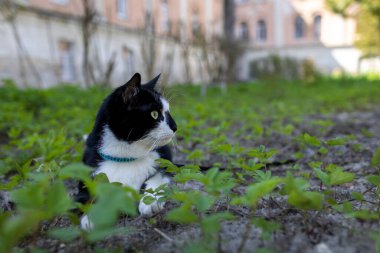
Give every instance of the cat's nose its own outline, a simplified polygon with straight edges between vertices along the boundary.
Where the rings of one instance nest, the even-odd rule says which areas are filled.
[[[173,121],[170,127],[173,132],[176,132],[177,130],[177,126],[175,122]]]
[[[174,120],[171,116],[170,113],[167,113],[167,122],[170,128],[173,132],[176,132],[177,130],[177,126]]]

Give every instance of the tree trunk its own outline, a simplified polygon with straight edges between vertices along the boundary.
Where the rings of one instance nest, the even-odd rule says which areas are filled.
[[[228,83],[232,82],[235,78],[235,69],[236,59],[237,53],[235,52],[236,46],[235,38],[234,34],[235,18],[235,5],[234,0],[224,0],[223,14],[224,20],[224,49],[226,57],[226,63],[225,76],[224,81]]]
[[[89,87],[90,86],[92,81],[95,81],[90,77],[92,76],[90,63],[89,56],[89,50],[91,42],[92,36],[96,28],[95,22],[96,13],[93,1],[91,0],[82,0],[83,10],[84,10],[82,22],[82,32],[83,54],[83,72],[85,87]]]
[[[157,57],[157,43],[155,35],[155,28],[154,26],[152,13],[148,12],[146,12],[145,17],[146,24],[142,32],[141,50],[142,58],[144,63],[145,71],[146,78],[150,79],[154,77],[154,74]]]

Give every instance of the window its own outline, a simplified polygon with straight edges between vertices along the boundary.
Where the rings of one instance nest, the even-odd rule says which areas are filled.
[[[191,24],[192,28],[192,32],[193,36],[197,36],[201,32],[200,30],[200,26],[198,14],[199,13],[195,12],[192,15],[192,22],[191,20],[192,26]]]
[[[68,3],[68,0],[52,0],[52,2],[55,2],[53,3],[64,5]]]
[[[299,16],[297,16],[295,20],[295,33],[294,35],[296,39],[304,38],[305,36],[305,29],[306,25],[303,19]]]
[[[318,16],[315,16],[313,22],[313,26],[314,38],[316,39],[320,39],[321,37],[321,27],[322,17],[320,15],[316,15]]]
[[[257,29],[256,33],[257,41],[263,42],[267,40],[267,31],[266,22],[263,20],[259,20],[257,23]]]
[[[249,31],[248,24],[246,22],[242,22],[240,25],[239,36],[242,41],[248,41],[249,39]]]
[[[119,18],[126,19],[128,18],[128,4],[127,0],[116,0],[117,2],[117,14]]]
[[[68,83],[77,81],[76,80],[75,63],[74,56],[73,43],[69,41],[65,40],[61,40],[58,42],[59,52],[59,56],[60,60],[59,65],[60,73],[60,81],[64,82],[68,82]]]
[[[170,30],[169,10],[169,6],[167,0],[163,0],[161,3],[161,13],[162,31],[165,32],[169,32]]]

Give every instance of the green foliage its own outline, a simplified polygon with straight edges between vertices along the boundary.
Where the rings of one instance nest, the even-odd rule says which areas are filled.
[[[218,212],[220,213],[211,214],[203,219],[201,223],[201,226],[202,230],[207,236],[212,237],[216,235],[219,232],[222,220],[223,221],[231,220],[235,217],[230,213],[226,212]]]
[[[278,185],[282,182],[282,179],[275,177],[276,178],[271,178],[264,181],[253,184],[248,187],[244,196],[234,198],[232,201],[232,204],[241,204],[246,205],[251,207],[255,207],[260,199],[273,192]]]
[[[197,215],[192,211],[190,207],[185,206],[171,210],[167,213],[166,218],[169,222],[170,221],[187,224],[188,223],[193,223],[197,221],[198,219]]]
[[[380,175],[371,175],[367,177],[368,182],[369,182],[375,186],[380,187]]]
[[[186,165],[179,167],[165,160],[158,161],[173,177],[175,184],[146,192],[155,193],[155,197],[148,194],[144,197],[130,188],[110,183],[104,174],[97,175],[94,179],[90,178],[91,169],[79,162],[84,148],[83,135],[90,132],[99,105],[109,91],[96,88],[89,90],[66,86],[43,90],[26,89],[20,90],[9,84],[0,88],[0,178],[2,182],[0,189],[9,192],[17,209],[13,211],[1,211],[0,216],[0,252],[11,252],[16,246],[24,243],[27,236],[37,232],[44,236],[68,242],[77,239],[82,242],[92,244],[113,235],[132,233],[134,228],[116,225],[120,215],[137,216],[137,202],[142,198],[146,204],[164,200],[176,206],[161,216],[168,222],[194,225],[201,229],[202,235],[201,240],[187,246],[186,252],[216,252],[221,243],[219,237],[222,223],[235,218],[234,209],[241,205],[248,209],[250,221],[262,230],[262,235],[266,240],[274,232],[281,229],[276,219],[268,221],[263,217],[255,217],[257,209],[278,197],[289,204],[284,206],[299,209],[305,214],[311,211],[326,212],[335,211],[357,219],[374,219],[379,216],[377,210],[361,208],[348,202],[341,202],[334,197],[333,190],[341,185],[355,180],[354,175],[335,165],[322,163],[324,156],[333,154],[335,148],[341,146],[351,148],[356,144],[352,135],[331,139],[319,137],[335,123],[327,120],[316,120],[312,124],[318,131],[300,134],[297,127],[305,122],[302,116],[315,113],[332,113],[344,110],[356,110],[378,104],[379,85],[374,81],[362,79],[347,79],[344,84],[334,79],[315,77],[313,86],[304,86],[305,81],[230,86],[228,94],[222,95],[211,87],[207,98],[197,98],[199,87],[176,87],[168,89],[169,93],[179,91],[186,96],[174,96],[172,101],[173,115],[179,126],[177,137],[180,150],[187,155]],[[270,165],[272,161],[276,161],[281,153],[270,144],[260,145],[266,137],[281,134],[300,147],[296,154],[286,154],[298,160],[284,169],[287,173],[285,177]],[[84,181],[94,201],[84,206],[73,202],[65,186],[71,184],[73,179]],[[87,214],[94,223],[94,229],[90,231],[79,230],[77,217],[70,212],[75,207]],[[71,225],[60,227],[53,225],[47,230],[41,226],[61,217],[69,218]],[[315,151],[310,168],[298,161],[304,156],[306,148]],[[366,192],[351,192],[353,202],[366,203]],[[371,175],[366,178],[376,189],[379,197],[380,179],[378,175]],[[373,167],[379,166],[377,150],[372,159]],[[198,165],[211,164],[213,168],[202,172]],[[316,189],[315,182],[321,182],[328,190]],[[283,66],[278,59],[272,59],[278,68]],[[197,190],[182,185],[197,184]],[[255,142],[255,147],[246,144]]]
[[[269,159],[275,155],[278,151],[274,149],[271,149],[267,150],[265,146],[262,145],[256,149],[249,150],[247,153],[247,155],[258,159],[261,163],[265,163],[269,162]]]
[[[380,197],[380,174],[376,175],[371,175],[367,176],[367,181],[376,187],[376,192]]]
[[[337,146],[344,145],[352,138],[348,137],[343,137],[345,138],[337,138],[331,139],[326,141],[326,144],[329,146]]]
[[[66,214],[73,205],[72,201],[70,199],[62,181],[55,181],[50,178],[48,174],[42,173],[36,173],[20,188],[15,189],[11,191],[11,196],[16,206],[16,213],[13,217],[8,213],[2,213],[0,220],[0,252],[9,252],[12,247],[24,236],[36,229],[41,221],[52,219],[54,216]]]
[[[233,178],[233,174],[230,172],[224,171],[220,172],[218,168],[210,168],[212,169],[208,170],[204,177],[202,177],[199,181],[204,184],[205,188],[206,191],[217,195],[223,193],[227,194],[235,185],[235,181]]]
[[[362,0],[359,2],[361,6],[361,10],[357,18],[358,24],[357,32],[359,36],[358,40],[356,41],[356,45],[360,48],[365,52],[367,56],[380,56],[380,28],[379,30],[380,24],[380,4],[378,1],[366,0]]]
[[[378,166],[380,166],[380,145],[375,151],[372,157],[371,161],[371,165],[375,167]]]
[[[341,167],[331,164],[326,167],[325,171],[322,171],[322,170],[318,168],[314,168],[314,172],[316,173],[316,177],[320,179],[324,185],[329,186],[340,185],[346,183],[352,182],[355,177],[354,173],[346,172],[345,173]]]
[[[137,209],[135,203],[135,199],[133,198],[133,194],[129,194],[134,191],[127,187],[124,188],[119,185],[115,184],[105,183],[98,183],[95,188],[95,193],[97,200],[89,209],[87,213],[91,221],[93,219],[94,227],[99,229],[113,225],[116,221],[119,213],[123,213],[128,214],[133,216],[137,214]],[[104,215],[104,207],[107,206],[107,215]]]
[[[312,146],[319,147],[321,146],[321,142],[318,138],[314,136],[310,136],[310,135],[306,133],[303,135],[303,139],[306,144]]]
[[[341,15],[346,18],[350,17],[355,19],[357,23],[357,39],[355,43],[364,53],[364,57],[368,57],[379,56],[380,52],[380,8],[380,2],[372,0],[326,0],[327,6],[334,12]],[[358,8],[355,8],[357,11],[352,12],[354,4],[358,6]]]
[[[52,229],[49,231],[49,235],[54,238],[59,239],[59,240],[68,242],[73,240],[81,235],[82,233],[81,229],[78,227],[69,227],[65,228],[56,228]]]
[[[63,180],[68,179],[75,179],[82,180],[84,181],[88,179],[90,174],[92,170],[87,166],[86,166],[82,163],[72,163],[65,166],[59,171],[59,178]]]
[[[314,192],[309,191],[301,192],[292,191],[289,195],[288,200],[289,204],[293,205],[295,207],[305,210],[320,210],[323,208],[323,204],[324,196],[322,193]]]
[[[326,0],[326,5],[334,12],[342,15],[346,17],[348,15],[346,12],[349,7],[356,1],[354,0]]]
[[[276,55],[270,55],[270,56],[261,58],[251,62],[250,65],[250,73],[251,77],[269,81],[278,80],[301,80],[305,83],[309,84],[314,82],[318,74],[313,61],[309,59],[302,61],[295,58],[287,57],[283,57]]]
[[[0,213],[0,252],[9,252],[12,250],[13,246],[17,244],[23,237],[32,232],[37,228],[40,221],[47,219],[44,213],[36,211],[30,211],[32,212],[27,212],[23,214],[11,216],[11,213]]]
[[[284,182],[285,184],[281,192],[284,195],[288,195],[288,203],[293,206],[300,209],[305,210],[321,210],[323,207],[324,195],[321,193],[306,190],[309,188],[309,183],[305,179],[299,178],[294,178],[294,176],[288,172],[288,173]]]

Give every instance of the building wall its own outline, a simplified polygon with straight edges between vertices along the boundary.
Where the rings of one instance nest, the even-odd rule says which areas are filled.
[[[237,18],[236,29],[239,30],[239,25],[243,22],[248,22],[250,38],[249,44],[259,47],[279,47],[301,45],[309,45],[315,43],[321,43],[327,46],[347,46],[353,44],[355,37],[355,23],[353,19],[345,19],[328,11],[325,5],[325,0],[251,0],[241,1],[237,1],[237,10],[236,14]],[[295,37],[295,22],[298,15],[305,21],[305,36],[298,38]],[[257,34],[258,20],[265,20],[267,28],[267,39],[264,41],[258,41]],[[320,38],[316,37],[314,33],[314,18],[321,15],[321,34]]]
[[[106,21],[115,24],[131,29],[137,29],[143,27],[145,22],[145,12],[144,1],[140,0],[126,0],[126,7],[125,14],[119,14],[124,11],[118,10],[117,5],[117,1],[115,0],[110,1],[110,0],[103,1],[98,5],[103,6],[104,15],[106,19]]]
[[[251,1],[242,1],[237,3],[236,16],[236,22],[235,27],[237,37],[241,36],[241,31],[240,33],[242,23],[244,22],[248,25],[249,31],[249,40],[245,40],[248,45],[253,44],[257,47],[267,47],[274,46],[274,14],[274,2],[270,1],[261,1],[257,2]],[[267,25],[267,41],[262,41],[258,40],[257,35],[257,23],[261,20],[265,21]]]
[[[146,13],[152,13],[156,35],[154,45],[156,52],[154,74],[163,73],[163,78],[167,83],[194,82],[207,82],[208,74],[196,74],[200,71],[200,50],[193,48],[188,48],[190,69],[185,63],[183,53],[184,47],[178,40],[181,34],[180,27],[181,22],[187,40],[193,37],[191,14],[197,10],[199,17],[199,26],[207,33],[213,32],[221,22],[216,22],[209,13],[214,13],[213,3],[219,0],[206,0],[209,8],[207,12],[202,8],[204,1],[200,0],[187,1],[167,0],[168,10],[162,11],[163,0],[126,0],[126,15],[122,16],[118,14],[117,1],[93,0],[99,14],[98,19],[99,24],[97,30],[90,46],[90,61],[96,70],[95,74],[104,72],[108,61],[115,54],[115,67],[112,77],[112,84],[117,85],[123,83],[135,72],[141,72],[147,80],[146,63],[142,54],[145,44],[152,35],[144,31]],[[20,86],[27,85],[46,87],[62,82],[78,82],[83,83],[82,68],[83,51],[81,25],[81,16],[83,12],[81,0],[69,0],[58,3],[54,0],[27,0],[18,15],[17,24],[24,50],[18,47],[9,24],[0,20],[0,28],[3,38],[0,42],[0,79],[7,78],[14,79]],[[164,18],[170,22],[168,31],[164,29]],[[33,65],[27,64],[30,58]],[[187,80],[187,76],[191,76],[191,80]],[[23,60],[19,60],[19,54]]]
[[[24,3],[26,7],[27,6],[32,7],[51,12],[57,12],[66,14],[70,15],[79,16],[83,13],[83,10],[81,0],[28,0],[24,1]]]
[[[37,70],[41,76],[41,80],[36,80],[29,66],[25,67],[26,71],[25,76],[27,83],[45,87],[52,83],[58,81],[59,69],[59,51],[58,44],[59,40],[65,40],[72,41],[74,53],[75,63],[79,59],[78,44],[80,44],[80,32],[75,21],[68,20],[64,20],[57,18],[54,22],[50,22],[50,18],[41,18],[38,14],[31,12],[23,12],[18,15],[17,21],[18,25],[18,31],[21,36],[22,45],[25,50],[23,51],[18,47],[13,35],[12,31],[7,23],[0,23],[0,28],[4,39],[0,48],[0,56],[2,64],[0,70],[0,78],[12,78],[18,83],[25,83],[20,74],[22,67],[27,64],[25,60],[28,56],[32,60]],[[23,55],[23,65],[18,60],[18,55]]]

